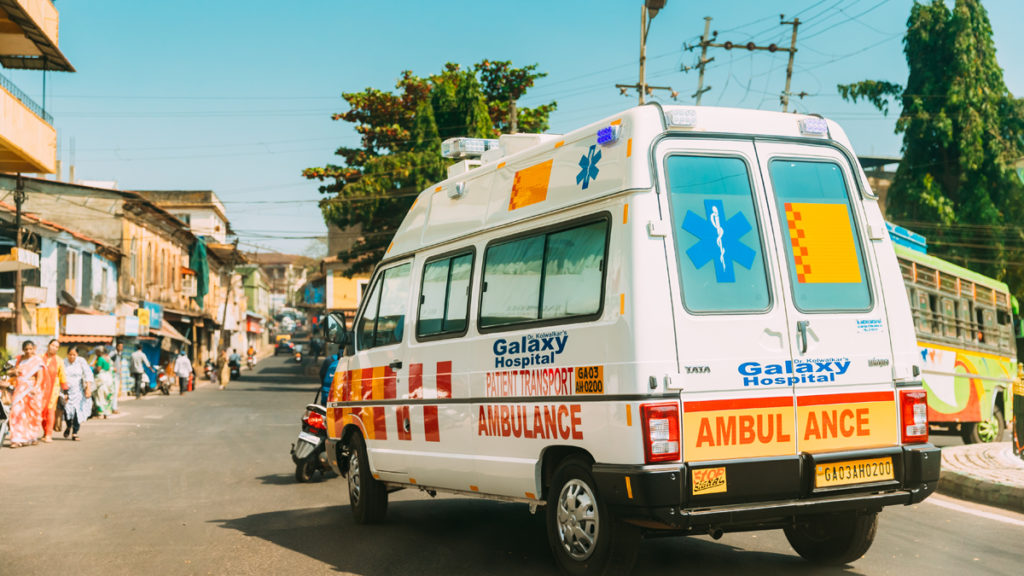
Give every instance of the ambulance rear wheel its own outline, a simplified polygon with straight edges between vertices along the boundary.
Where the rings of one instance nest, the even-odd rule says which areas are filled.
[[[785,528],[784,532],[793,549],[802,557],[817,564],[839,566],[852,562],[865,554],[872,544],[877,530],[877,513],[863,514],[851,512],[840,514],[831,514],[800,518],[795,525]]]
[[[361,434],[355,433],[350,440],[347,478],[350,506],[355,522],[359,524],[370,524],[377,523],[383,520],[386,513],[388,501],[388,493],[385,485],[373,478],[368,460],[365,442]]]
[[[581,458],[569,458],[562,463],[554,473],[547,500],[546,519],[549,544],[556,560],[563,573],[574,576],[614,574],[628,573],[633,565],[642,536],[639,528],[623,523],[612,516],[598,492],[588,463]]]

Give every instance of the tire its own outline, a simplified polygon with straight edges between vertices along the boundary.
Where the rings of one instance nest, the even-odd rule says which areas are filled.
[[[967,423],[962,426],[961,436],[965,444],[998,442],[1002,440],[1006,427],[1005,420],[1000,406],[994,406],[991,419],[975,423]]]
[[[837,514],[829,514],[800,518],[795,525],[785,528],[784,533],[791,546],[800,556],[814,563],[831,566],[840,566],[854,561],[864,555],[873,543],[877,529],[877,513],[864,514],[852,512]]]
[[[573,576],[612,575],[629,573],[635,561],[642,534],[639,528],[619,521],[610,513],[598,492],[592,476],[590,464],[580,457],[570,457],[561,463],[554,473],[548,494],[546,510],[546,523],[549,545],[556,562],[563,573]]]
[[[314,461],[309,457],[296,465],[295,476],[295,480],[300,483],[305,483],[310,481],[316,468]]]
[[[0,447],[2,447],[4,442],[6,441],[9,434],[9,420],[5,419],[0,425]]]
[[[388,501],[388,493],[385,485],[372,477],[368,460],[365,442],[362,436],[357,432],[351,438],[349,448],[349,457],[347,478],[350,506],[356,524],[372,524],[381,522],[385,518]]]

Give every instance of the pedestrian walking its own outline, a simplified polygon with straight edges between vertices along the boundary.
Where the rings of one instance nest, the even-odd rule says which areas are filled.
[[[41,427],[43,384],[45,368],[43,359],[37,355],[33,341],[24,341],[23,346],[23,353],[18,359],[16,366],[16,385],[12,400],[10,418],[10,446],[14,448],[37,444],[39,438],[43,436]]]
[[[145,373],[145,369],[153,370],[149,360],[139,347],[130,355],[130,373],[134,383],[134,392],[137,399],[141,399],[143,392],[143,380]]]
[[[118,406],[120,397],[122,393],[127,393],[128,385],[130,378],[128,363],[129,358],[124,353],[124,346],[123,342],[118,342],[115,347],[115,351],[110,355],[110,361],[113,368],[113,372],[115,388],[112,405],[112,414],[119,414]]]
[[[174,372],[177,377],[179,385],[179,395],[184,395],[188,388],[189,377],[192,375],[193,369],[191,362],[187,356],[185,350],[181,349],[174,363]]]
[[[70,435],[72,441],[78,441],[81,424],[90,416],[92,409],[91,393],[94,380],[94,374],[85,359],[79,356],[77,346],[72,346],[68,351],[65,363],[65,370],[67,382],[65,408],[65,428],[63,434],[66,439]]]
[[[219,389],[225,389],[230,379],[230,361],[226,349],[222,349],[218,357],[216,365],[219,384]]]
[[[115,388],[114,386],[112,365],[107,358],[105,348],[101,348],[93,366],[95,377],[95,389],[92,396],[97,415],[105,419],[112,413]]]
[[[45,369],[44,378],[44,384],[42,396],[44,405],[41,423],[43,431],[43,443],[52,443],[52,432],[60,430],[61,425],[56,416],[58,401],[61,396],[61,392],[66,383],[63,360],[57,355],[60,345],[58,339],[52,339],[47,346],[47,350],[43,357]]]

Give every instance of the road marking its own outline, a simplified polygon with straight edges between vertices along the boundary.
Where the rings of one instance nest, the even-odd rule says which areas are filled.
[[[958,504],[953,501],[933,495],[924,502],[968,514],[1016,526],[1024,527],[1024,520],[1017,519],[1004,515],[981,510]]]

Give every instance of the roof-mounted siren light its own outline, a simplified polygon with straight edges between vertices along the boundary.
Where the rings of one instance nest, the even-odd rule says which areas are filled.
[[[479,158],[484,152],[498,147],[498,139],[491,139],[458,137],[448,139],[442,142],[441,149],[442,156],[446,158],[459,159]]]
[[[828,126],[827,122],[824,118],[816,117],[808,117],[806,118],[802,118],[799,122],[800,133],[805,135],[828,136]]]
[[[687,128],[694,128],[697,124],[697,110],[690,108],[682,108],[668,111],[667,116],[667,122],[670,127]]]

